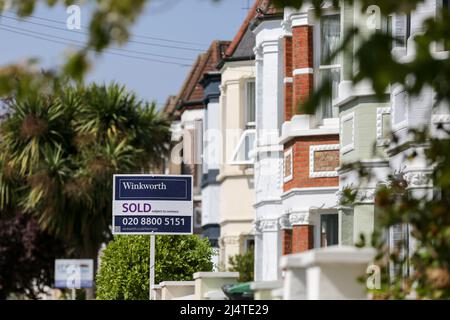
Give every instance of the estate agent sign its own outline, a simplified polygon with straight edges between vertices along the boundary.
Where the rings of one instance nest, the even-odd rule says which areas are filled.
[[[177,176],[169,175],[114,175],[113,186],[113,234],[192,234],[193,228],[193,185],[192,176],[182,175]]]

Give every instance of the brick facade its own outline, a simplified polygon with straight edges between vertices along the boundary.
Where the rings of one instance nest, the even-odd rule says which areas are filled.
[[[282,232],[282,255],[292,254],[292,240],[293,230],[291,229],[283,229]]]
[[[314,248],[314,227],[311,225],[294,225],[292,231],[292,253],[298,253],[306,251]]]
[[[294,137],[283,145],[286,158],[284,175],[285,179],[282,191],[286,192],[295,188],[334,187],[339,186],[339,178],[332,174],[339,165],[339,150],[319,149],[310,152],[310,146],[331,145],[339,145],[339,134],[329,134],[325,135],[310,135]],[[285,75],[284,94],[285,100],[284,117],[285,121],[290,121],[292,117],[303,113],[300,109],[300,104],[308,99],[314,87],[314,72],[313,27],[309,25],[292,26],[292,37],[288,36],[283,39],[284,55],[284,69]],[[283,244],[283,254],[303,252],[314,248],[314,225],[294,225],[291,229],[283,230],[282,236]],[[314,174],[310,176],[310,170],[313,170]],[[290,156],[289,150],[292,150],[292,156]],[[309,163],[314,160],[314,164]]]
[[[285,75],[284,84],[284,121],[290,121],[292,117],[294,112],[293,107],[293,99],[292,66],[293,61],[292,56],[292,37],[287,36],[283,39],[284,65],[284,77]]]
[[[338,186],[339,182],[338,177],[330,177],[310,178],[310,146],[315,145],[339,144],[339,135],[327,135],[325,136],[310,136],[298,137],[290,141],[284,146],[284,150],[286,151],[293,147],[293,152],[292,179],[284,183],[284,192],[294,188],[326,187],[327,186]]]
[[[294,110],[293,114],[300,114],[299,104],[308,98],[313,88],[314,81],[314,77],[312,73],[308,72],[308,70],[313,68],[314,64],[313,57],[313,34],[311,26],[301,26],[292,28],[292,51],[293,49],[292,59],[293,71],[298,70],[302,70],[302,74],[294,74],[293,81],[293,106]]]

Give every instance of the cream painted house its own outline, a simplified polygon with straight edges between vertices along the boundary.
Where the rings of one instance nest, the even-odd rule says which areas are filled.
[[[238,33],[227,50],[226,56],[219,65],[221,76],[219,116],[220,120],[220,131],[222,139],[222,159],[217,180],[220,186],[220,203],[219,207],[220,215],[220,237],[219,241],[220,253],[219,261],[221,269],[227,269],[229,265],[229,258],[237,254],[243,254],[254,245],[254,229],[255,211],[253,207],[254,201],[254,179],[252,154],[255,140],[255,65],[253,49],[255,44],[255,38],[249,27],[249,23],[256,13],[256,10],[250,10],[249,15],[241,27]]]

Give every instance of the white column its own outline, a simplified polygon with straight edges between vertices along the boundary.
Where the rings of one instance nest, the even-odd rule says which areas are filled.
[[[283,81],[280,38],[282,34],[281,21],[263,21],[254,31],[256,38],[256,46],[255,50],[257,67],[256,82],[257,102],[256,115],[257,142],[256,147],[256,158],[254,170],[255,174],[255,193],[256,227],[258,234],[256,238],[255,265],[255,281],[261,281],[277,280],[280,276],[279,271],[279,259],[281,255],[281,240],[278,219],[282,213],[281,199],[282,187],[282,147],[279,143],[279,131],[281,127],[283,111],[282,98],[282,87]]]

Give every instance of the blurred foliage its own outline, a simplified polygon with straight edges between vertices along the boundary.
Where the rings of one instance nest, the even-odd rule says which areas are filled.
[[[20,297],[24,297],[30,299],[37,299],[39,294],[47,292],[48,288],[53,285],[54,269],[54,260],[62,255],[65,249],[61,241],[41,230],[35,219],[27,215],[19,213],[7,215],[3,211],[0,217],[0,300],[4,300],[11,296]]]
[[[409,130],[415,145],[425,147],[425,155],[419,155],[413,148],[408,157],[408,161],[413,161],[417,158],[425,159],[429,172],[422,176],[421,185],[434,185],[425,192],[418,192],[413,189],[409,188],[409,184],[402,173],[392,170],[387,183],[379,185],[375,195],[376,217],[377,221],[375,230],[369,244],[367,239],[363,234],[356,245],[360,247],[370,245],[377,249],[376,264],[381,267],[382,275],[382,289],[370,291],[375,299],[403,299],[407,298],[426,299],[450,299],[450,165],[450,129],[438,124],[435,129],[438,134],[430,134],[430,128]],[[411,238],[401,238],[393,248],[387,241],[388,229],[392,227],[407,227]],[[348,206],[356,202],[357,186],[351,186],[342,192],[341,204]],[[359,173],[362,179],[375,179],[370,172]],[[410,241],[414,243],[412,247]]]
[[[96,277],[97,293],[97,299],[104,300],[149,300],[149,262],[150,240],[149,236],[117,236],[108,245],[102,253],[100,266]],[[213,266],[211,260],[212,250],[207,239],[200,239],[197,235],[187,236],[156,236],[155,255],[155,284],[165,281],[191,281],[195,272],[212,271]]]
[[[68,95],[67,110],[61,114],[59,103],[36,95],[46,82],[46,88],[57,87],[60,80],[81,82],[89,67],[88,51],[92,49],[99,53],[110,45],[125,43],[129,36],[128,29],[137,19],[147,1],[143,0],[98,0],[89,2],[94,5],[94,13],[90,22],[90,35],[85,47],[71,56],[63,67],[58,70],[45,73],[27,73],[30,66],[35,68],[35,61],[31,60],[24,65],[13,65],[0,69],[0,96],[16,96],[20,104],[17,117],[23,117],[8,125],[17,135],[17,142],[11,136],[2,148],[10,144],[23,150],[2,152],[0,184],[1,203],[4,208],[18,203],[28,211],[38,208],[42,214],[39,222],[51,229],[56,229],[61,220],[47,219],[53,215],[58,216],[57,208],[71,208],[63,215],[74,229],[85,231],[98,222],[99,212],[90,208],[100,207],[102,213],[109,212],[109,197],[92,197],[97,188],[107,190],[109,182],[96,178],[103,177],[117,169],[128,169],[139,156],[137,150],[144,149],[136,136],[118,135],[116,126],[109,127],[106,133],[99,135],[92,128],[93,122],[75,126],[67,118],[67,114],[78,114],[78,108],[67,111],[77,104],[77,95]],[[449,296],[449,266],[448,245],[450,230],[448,218],[450,173],[448,158],[448,139],[440,140],[429,137],[426,133],[414,132],[415,141],[426,140],[428,161],[433,169],[432,179],[436,189],[434,199],[411,197],[398,173],[392,174],[392,184],[379,190],[377,205],[380,209],[381,226],[388,227],[401,221],[406,221],[411,224],[418,244],[411,263],[415,267],[411,278],[390,283],[383,281],[385,297],[404,297],[413,286],[420,297],[443,298]],[[355,84],[365,80],[371,82],[375,93],[381,97],[392,83],[402,84],[410,95],[418,94],[426,87],[431,87],[436,93],[436,105],[442,102],[450,102],[450,60],[448,56],[435,54],[430,50],[438,43],[450,49],[450,17],[447,11],[438,10],[436,19],[427,19],[423,25],[423,32],[410,41],[416,53],[400,61],[390,53],[392,40],[401,41],[383,33],[365,33],[355,27],[344,31],[342,46],[330,58],[337,54],[351,54],[357,69],[351,79]],[[358,0],[363,15],[368,5],[377,5],[385,16],[394,13],[409,13],[426,0]],[[329,83],[325,82],[299,107],[312,113],[322,98],[330,95]],[[0,9],[7,3],[21,16],[25,17],[33,13],[37,0],[22,0],[10,1],[0,0]],[[317,16],[323,14],[323,0],[272,0],[278,5],[299,8],[306,3],[313,5]],[[30,101],[45,105],[47,110],[36,117],[27,117],[20,114],[31,109]],[[337,8],[341,4],[354,4],[355,0],[331,0],[332,5]],[[58,3],[71,4],[75,1],[46,0],[50,7]],[[102,151],[98,153],[88,146],[97,146],[107,135],[108,139],[100,147]],[[347,205],[354,201],[356,194],[350,190],[344,193],[349,196]],[[380,258],[387,259],[381,239],[379,244]],[[140,147],[133,148],[125,142],[127,138],[136,142]],[[20,122],[28,123],[33,130],[21,128]],[[383,237],[381,233],[372,237],[373,244]],[[83,220],[76,218],[75,212],[80,212]],[[96,116],[92,109],[86,116]],[[121,121],[105,117],[104,121]],[[25,186],[12,192],[12,187]],[[352,47],[356,42],[358,46],[354,52]],[[65,192],[58,191],[63,184]],[[61,233],[72,231],[64,228]],[[362,168],[360,174],[368,174]],[[105,220],[99,225],[107,226]],[[89,237],[82,241],[89,243]],[[395,256],[387,256],[394,261]]]
[[[229,257],[229,271],[234,272],[239,272],[238,282],[247,282],[254,281],[254,251],[253,246],[251,249],[247,250],[247,252],[243,254],[234,255]]]
[[[148,172],[162,163],[170,136],[168,122],[157,111],[155,106],[137,100],[136,96],[117,84],[106,86],[90,85],[90,87],[58,85],[52,79],[46,86],[33,84],[25,95],[19,93],[13,98],[4,101],[10,114],[0,126],[0,207],[4,210],[20,210],[35,217],[42,229],[70,243],[77,256],[95,257],[100,244],[111,238],[112,174],[125,172],[134,173]]]

